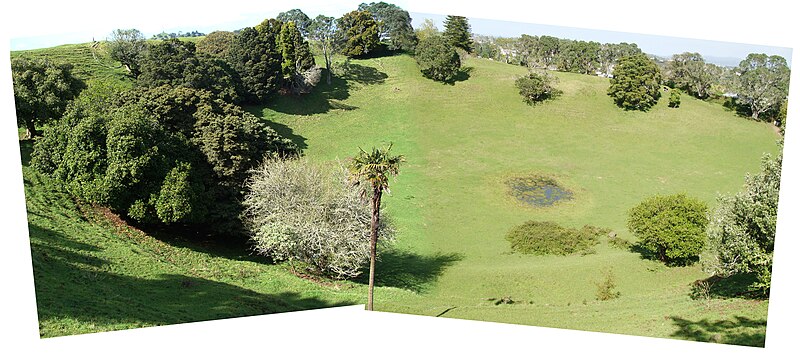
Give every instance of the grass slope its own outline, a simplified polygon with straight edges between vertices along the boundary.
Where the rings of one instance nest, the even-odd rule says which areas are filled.
[[[27,165],[31,148],[30,142],[22,141],[23,168],[40,333],[41,337],[49,337],[199,321],[364,303],[367,287],[359,283],[340,281],[313,281],[297,277],[285,266],[268,264],[262,258],[250,255],[244,249],[194,242],[173,234],[160,234],[156,237],[128,226],[117,217],[106,210],[77,204],[63,191]],[[414,295],[408,290],[385,289],[401,298]]]
[[[96,43],[68,44],[50,48],[18,51],[11,52],[11,58],[20,57],[39,58],[43,58],[60,63],[68,63],[73,65],[73,69],[72,73],[78,78],[86,81],[97,80],[114,81],[126,84],[132,86],[133,81],[120,63],[112,59],[108,53],[105,42],[94,42]]]
[[[769,125],[742,119],[718,105],[688,98],[679,109],[666,108],[666,99],[647,113],[621,111],[607,96],[608,79],[567,73],[554,73],[564,94],[557,100],[533,107],[524,104],[512,83],[526,69],[479,59],[467,59],[466,79],[447,86],[422,78],[412,58],[398,56],[367,60],[353,60],[336,68],[344,80],[335,80],[331,87],[322,82],[318,92],[303,98],[284,97],[265,107],[250,108],[306,148],[309,157],[322,160],[351,157],[358,145],[365,148],[384,142],[394,142],[395,150],[408,158],[385,201],[400,230],[397,248],[404,251],[405,257],[385,257],[378,268],[378,280],[386,267],[414,267],[433,281],[418,289],[423,298],[401,299],[386,291],[376,291],[376,306],[378,310],[607,332],[763,346],[768,302],[735,298],[694,301],[688,296],[693,281],[708,277],[698,267],[668,268],[634,253],[599,245],[596,255],[559,257],[513,255],[504,237],[509,228],[528,220],[551,220],[572,228],[588,224],[614,229],[622,238],[633,239],[626,229],[626,211],[651,194],[684,192],[714,205],[717,194],[734,192],[742,185],[744,173],[757,171],[762,152],[777,153],[776,136]],[[554,177],[575,193],[574,200],[541,210],[522,206],[509,196],[504,181],[509,177],[532,173]],[[621,297],[610,301],[595,301],[596,285],[608,269],[615,274]],[[514,303],[494,305],[500,297],[513,299]]]

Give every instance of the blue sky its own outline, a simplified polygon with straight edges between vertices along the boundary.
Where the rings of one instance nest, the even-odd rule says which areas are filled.
[[[318,3],[304,8],[302,3],[275,3],[264,5],[254,5],[255,11],[229,11],[216,16],[212,14],[206,17],[194,16],[180,17],[139,16],[115,24],[99,22],[94,26],[83,24],[72,28],[68,25],[57,26],[61,31],[41,31],[36,35],[28,36],[23,32],[11,39],[11,50],[19,50],[39,48],[71,43],[80,43],[104,39],[113,29],[126,26],[139,29],[148,37],[162,31],[171,32],[196,30],[207,33],[216,30],[232,30],[255,25],[265,18],[273,17],[290,7],[297,6],[313,17],[321,13],[328,15],[338,16],[357,7],[357,2],[351,4],[331,3],[321,7]],[[572,27],[483,19],[469,15],[473,33],[496,36],[515,37],[521,34],[540,35],[549,35],[562,38],[598,41],[602,43],[612,43],[627,42],[637,43],[643,51],[665,57],[684,52],[699,52],[709,61],[721,65],[735,65],[750,53],[764,53],[783,56],[791,64],[791,48],[684,38],[613,31],[586,29]],[[444,15],[421,13],[411,11],[414,27],[418,27],[426,17],[435,21],[439,30],[443,29]]]

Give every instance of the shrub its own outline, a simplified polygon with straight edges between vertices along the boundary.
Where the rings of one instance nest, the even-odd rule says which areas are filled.
[[[327,167],[311,163],[304,159],[280,160],[268,159],[252,173],[247,186],[248,191],[243,202],[244,208],[243,216],[254,248],[257,252],[278,261],[298,262],[307,266],[307,270],[317,274],[346,278],[358,276],[369,258],[371,211],[368,199],[364,198],[364,190],[352,184],[344,167],[340,165]],[[379,242],[390,241],[394,231],[386,224],[384,216],[379,227]]]
[[[680,92],[674,89],[670,91],[669,102],[668,106],[671,108],[677,108],[680,106],[681,102],[681,96]]]
[[[605,229],[587,225],[580,229],[566,228],[552,222],[529,221],[523,224],[513,227],[508,233],[506,238],[510,243],[513,251],[525,254],[544,255],[548,254],[563,255],[577,253],[590,254],[594,245],[599,243],[599,235],[609,232]]]
[[[437,81],[450,82],[454,80],[458,74],[461,67],[461,60],[458,53],[453,45],[449,44],[444,37],[437,35],[421,40],[417,46],[415,57],[420,69],[424,76]]]
[[[534,105],[545,100],[556,97],[562,93],[562,91],[555,88],[553,85],[558,79],[546,73],[536,73],[532,72],[527,75],[521,77],[516,80],[515,84],[526,103],[530,105]]]
[[[605,301],[618,298],[622,294],[618,291],[616,291],[616,278],[611,270],[604,271],[604,277],[602,281],[596,284],[597,289],[596,292],[596,299],[601,301]]]
[[[705,242],[705,229],[707,224],[706,213],[708,209],[705,203],[682,194],[664,196],[656,195],[645,200],[629,211],[628,227],[630,231],[639,237],[641,247],[652,253],[661,261],[670,264],[684,264],[695,260],[703,249]]]

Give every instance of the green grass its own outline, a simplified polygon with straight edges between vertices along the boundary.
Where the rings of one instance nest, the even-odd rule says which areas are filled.
[[[129,86],[133,86],[133,80],[121,64],[110,57],[106,48],[105,42],[94,42],[96,43],[68,44],[50,48],[18,51],[11,52],[11,58],[19,57],[40,58],[45,58],[52,61],[62,63],[69,63],[73,65],[73,75],[80,79],[88,81],[93,80],[109,80],[123,83]]]
[[[352,156],[360,148],[391,141],[408,159],[385,202],[400,231],[397,247],[420,257],[448,257],[448,262],[430,262],[419,266],[436,265],[434,281],[419,289],[421,297],[399,298],[381,289],[376,292],[376,310],[596,331],[763,346],[768,302],[734,298],[700,301],[689,298],[692,281],[707,278],[698,265],[672,269],[642,258],[639,254],[600,244],[595,255],[537,256],[512,254],[504,237],[510,228],[528,220],[551,221],[574,228],[587,224],[613,229],[622,239],[634,240],[625,227],[627,211],[647,196],[685,192],[714,206],[717,194],[734,192],[742,185],[744,173],[757,171],[762,152],[777,153],[776,136],[769,125],[743,119],[717,104],[686,98],[679,109],[668,109],[665,98],[649,112],[627,112],[617,108],[606,94],[608,79],[567,73],[556,73],[563,96],[532,108],[524,103],[512,83],[526,69],[474,58],[466,61],[468,79],[448,85],[423,79],[411,57],[398,56],[352,61],[348,80],[320,85],[320,91],[304,98],[283,97],[265,107],[250,108],[306,147],[306,154],[319,161]],[[556,178],[573,193],[573,199],[548,208],[525,207],[510,196],[506,183],[509,176],[544,175]],[[595,300],[596,285],[608,268],[614,272],[620,298],[601,302]],[[515,303],[495,305],[490,299],[511,298]],[[391,267],[387,258],[377,267]]]

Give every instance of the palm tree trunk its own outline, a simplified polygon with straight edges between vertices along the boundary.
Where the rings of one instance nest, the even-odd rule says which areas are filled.
[[[376,186],[373,187],[372,208],[371,230],[370,241],[370,270],[368,290],[368,297],[367,310],[372,311],[373,309],[373,294],[375,270],[377,237],[380,208],[382,189]]]

